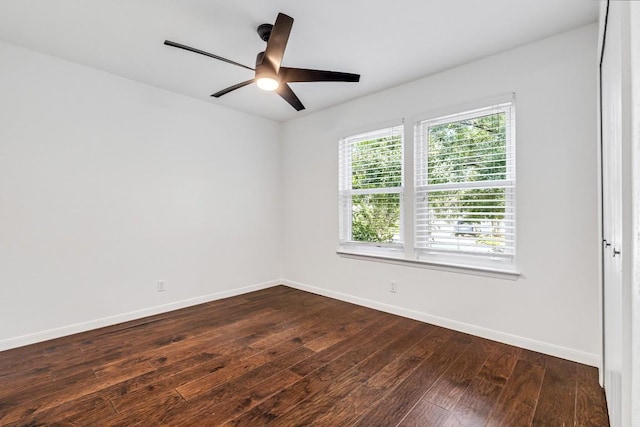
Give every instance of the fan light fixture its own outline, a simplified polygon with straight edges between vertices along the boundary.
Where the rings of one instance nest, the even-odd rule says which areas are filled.
[[[266,91],[272,91],[276,90],[279,86],[279,82],[277,80],[270,77],[261,77],[256,80],[256,83],[259,88]]]
[[[264,52],[258,54],[256,59],[255,80],[258,87],[263,90],[268,91],[274,91],[280,86],[280,80],[278,76],[277,68],[265,57]]]

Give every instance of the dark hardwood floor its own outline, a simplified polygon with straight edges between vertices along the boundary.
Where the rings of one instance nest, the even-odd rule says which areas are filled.
[[[0,425],[19,426],[222,426],[307,426],[598,426],[608,426],[605,403],[595,368],[292,289],[280,285],[273,288],[0,353]]]

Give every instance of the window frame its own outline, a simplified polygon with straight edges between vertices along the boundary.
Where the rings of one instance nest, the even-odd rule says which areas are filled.
[[[516,104],[515,93],[508,93],[463,104],[452,105],[425,113],[379,125],[365,127],[336,135],[336,139],[340,141],[350,135],[354,136],[387,127],[403,125],[402,156],[401,226],[404,232],[403,241],[405,247],[379,244],[368,244],[364,242],[346,242],[340,239],[336,253],[343,258],[385,263],[420,268],[510,280],[517,280],[521,275],[516,266],[516,241],[515,202],[517,191],[516,184]],[[468,256],[452,253],[427,253],[416,247],[417,188],[416,184],[417,170],[418,124],[426,121],[450,117],[498,106],[504,104],[510,104],[511,124],[507,149],[512,150],[511,157],[513,168],[513,218],[514,222],[513,255],[508,261],[476,255]],[[339,183],[338,200],[339,209],[341,211]],[[340,147],[338,143],[338,156],[340,156]],[[343,226],[338,223],[340,231]],[[413,125],[405,125],[405,121]]]
[[[338,175],[339,183],[338,192],[339,230],[339,252],[398,257],[403,257],[406,242],[405,221],[406,212],[404,207],[405,201],[405,155],[406,127],[403,120],[396,120],[349,132],[339,138],[338,143],[339,170]],[[360,137],[370,134],[380,133],[382,136],[386,131],[390,135],[400,135],[401,164],[401,185],[396,187],[385,187],[366,189],[353,189],[351,180],[352,176],[352,161],[343,159],[343,144],[347,143],[351,144],[356,140],[367,140]],[[352,196],[363,194],[399,194],[399,217],[400,221],[399,228],[400,242],[369,242],[347,239],[343,236],[352,236],[353,210]]]
[[[417,260],[434,261],[449,263],[460,263],[464,265],[489,267],[498,265],[502,268],[515,265],[516,247],[516,177],[515,134],[515,105],[513,97],[503,102],[494,102],[452,113],[431,116],[414,121],[414,212],[413,220],[414,230],[414,252]],[[510,218],[513,236],[509,247],[510,253],[504,255],[461,250],[459,251],[418,246],[420,240],[419,231],[419,226],[424,222],[418,221],[418,208],[421,202],[417,200],[425,194],[441,191],[453,191],[467,189],[488,189],[491,188],[501,188],[505,190],[505,216]],[[506,114],[505,149],[505,179],[497,180],[464,181],[451,183],[418,185],[418,181],[423,173],[423,180],[428,180],[428,128],[435,126],[477,118],[498,113]],[[421,156],[426,156],[423,170],[419,165]],[[424,223],[429,224],[428,218]]]

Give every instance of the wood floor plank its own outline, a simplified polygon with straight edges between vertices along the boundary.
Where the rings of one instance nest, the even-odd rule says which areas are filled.
[[[186,417],[175,425],[183,425],[187,427],[196,425],[204,419],[211,425],[219,426],[256,406],[269,397],[299,380],[300,376],[289,370],[283,370],[246,390],[236,392],[235,396],[216,405],[207,408],[204,413],[199,412],[192,417]]]
[[[485,426],[489,417],[491,410],[495,405],[504,387],[477,377],[472,380],[472,381],[454,408],[450,412],[449,416],[443,425],[449,427],[474,426]]]
[[[287,369],[296,363],[314,354],[312,351],[304,347],[299,347],[280,355],[274,352],[279,357],[274,357],[267,362],[261,364],[252,369],[248,369],[243,366],[241,370],[237,371],[234,376],[223,382],[215,381],[211,383],[205,382],[203,387],[194,388],[190,387],[193,383],[181,386],[176,389],[186,400],[203,399],[210,403],[218,400],[231,399],[236,392],[245,390],[266,379],[279,372]]]
[[[423,399],[449,411],[452,410],[466,390],[474,377],[477,375],[488,357],[487,348],[481,344],[480,339],[475,339],[469,347],[443,375],[436,382],[426,393]]]
[[[82,398],[60,405],[31,417],[27,423],[25,419],[11,423],[6,425],[9,427],[23,427],[26,425],[38,426],[43,425],[54,425],[58,423],[66,425],[80,426],[87,425],[98,425],[105,420],[115,416],[116,412],[108,400],[98,397],[93,397],[89,398]]]
[[[285,415],[280,417],[276,421],[276,425],[284,427],[290,427],[314,425],[316,418],[328,413],[332,413],[332,424],[337,425],[345,425],[339,414],[334,413],[334,405],[344,399],[359,385],[367,380],[367,375],[356,369],[352,369],[335,381],[331,382],[323,391],[322,395],[318,395],[313,399],[308,399],[296,405],[293,409]]]
[[[237,350],[245,347],[261,338],[256,338],[255,330],[267,330],[274,327],[272,312],[266,313],[259,311],[255,315],[245,320],[240,320],[231,324],[216,328],[212,331],[192,337],[188,341],[149,350],[147,354],[151,357],[150,362],[154,367],[166,366],[186,358],[203,353],[228,355]]]
[[[7,375],[1,378],[0,379],[0,409],[2,406],[2,402],[7,400],[7,396],[13,395],[19,393],[28,394],[35,390],[38,390],[51,384],[53,381],[49,372],[37,372],[37,370],[33,370],[14,375]]]
[[[533,351],[526,349],[520,349],[519,353],[518,358],[527,362],[533,365],[538,365],[546,369],[547,363],[551,357],[538,352]]]
[[[291,370],[304,378],[284,389],[251,410],[230,421],[229,425],[240,426],[252,426],[270,423],[289,412],[298,404],[320,393],[328,387],[335,381],[364,359],[378,347],[377,337],[369,332],[369,328],[365,328],[358,336],[349,342],[351,346],[340,343],[334,347],[325,350],[294,366]],[[406,327],[406,323],[397,320],[388,328],[372,325],[381,333],[393,333]]]
[[[139,427],[169,425],[163,421],[171,416],[175,417],[173,419],[179,418],[179,414],[186,408],[188,402],[183,399],[174,391],[164,391],[158,394],[157,399],[149,400],[143,402],[139,405],[132,406],[125,412],[121,412],[107,420],[103,421],[102,425],[112,427]]]
[[[444,425],[449,415],[449,411],[434,404],[428,401],[421,401],[419,405],[412,409],[409,413],[399,425],[401,427],[418,427],[423,426],[438,427]]]
[[[597,369],[583,365],[577,364],[576,369],[577,384],[576,391],[576,414],[575,421],[577,426],[593,427],[600,426],[609,426],[609,421],[605,396],[602,388],[599,386]]]
[[[367,345],[374,339],[376,334],[382,334],[395,327],[400,323],[400,319],[394,319],[381,325],[373,322],[355,333],[347,340],[343,340],[321,351],[317,352],[316,356],[308,359],[294,366],[292,370],[302,376],[304,376],[314,371],[320,367],[328,363],[356,347]]]
[[[225,426],[300,425],[329,426],[481,426],[578,425],[604,427],[608,425],[605,397],[598,383],[597,369],[344,302],[281,286],[258,291],[19,348],[0,353],[0,426],[22,427],[31,426]]]
[[[114,347],[105,346],[101,353],[93,354],[95,351],[84,351],[78,358],[71,360],[67,360],[63,369],[55,369],[50,372],[54,378],[61,378],[94,367],[103,363],[107,363],[127,357],[134,358],[143,354],[147,354],[151,357],[167,357],[172,354],[171,349],[181,348],[183,352],[186,346],[187,340],[164,339],[160,340],[145,337],[145,339],[134,340],[134,343],[127,341],[118,345],[113,343]],[[192,333],[188,341],[192,344],[196,344],[201,335]],[[250,328],[253,333],[256,329]],[[158,330],[155,330],[156,333],[162,333]],[[130,333],[131,329],[130,327],[127,333]],[[260,310],[259,314],[264,314]],[[272,309],[268,312],[272,313]],[[155,343],[150,345],[150,342]]]
[[[151,426],[157,411],[163,414],[170,413],[174,414],[179,413],[186,406],[186,402],[181,395],[172,389],[157,391],[153,393],[153,399],[150,394],[144,398],[134,401],[130,401],[126,408],[120,408],[120,412],[116,416],[112,416],[108,421],[108,425],[123,426],[129,427],[138,425]]]
[[[13,395],[9,397],[11,404],[8,410],[0,412],[0,423],[9,423],[25,417],[39,414],[39,413],[71,401],[78,399],[102,389],[107,388],[133,376],[134,374],[126,371],[123,375],[109,376],[102,378],[97,378],[92,370],[75,375],[72,379],[68,378],[62,383],[54,382],[51,387],[46,387],[46,390],[33,391],[30,395]]]
[[[434,328],[423,328],[429,325],[418,325],[416,327],[389,343],[359,365],[353,368],[367,377],[366,381],[359,384],[346,396],[333,403],[330,411],[320,413],[313,420],[313,424],[319,426],[350,425],[384,397],[386,393],[393,385],[407,377],[418,365],[427,352],[425,342],[437,343],[437,338],[432,335]],[[393,377],[389,376],[388,372],[393,372]]]
[[[415,345],[372,376],[367,383],[367,386],[382,390],[386,392],[390,390],[398,384],[414,371],[422,362],[430,358],[437,350],[448,342],[454,335],[453,331],[442,328],[437,328],[426,334],[424,339],[417,341]]]
[[[242,359],[234,363],[229,364],[223,368],[177,387],[177,391],[186,399],[188,400],[200,394],[228,381],[232,378],[238,377],[244,372],[251,372],[255,369],[272,363],[282,357],[289,355],[289,353],[295,350],[305,350],[300,353],[306,355],[295,362],[297,363],[316,353],[304,347],[301,349],[301,343],[294,340],[289,340],[268,350],[256,354],[248,358]]]
[[[117,385],[100,391],[99,395],[108,398],[112,403],[116,410],[123,411],[141,401],[151,400],[155,394],[164,390],[172,390],[181,384],[201,377],[215,371],[222,369],[230,363],[230,357],[218,357],[208,358],[195,356],[195,357],[181,361],[169,366],[160,368],[155,371],[133,378]]]
[[[388,393],[384,400],[367,412],[356,424],[363,427],[367,426],[388,426],[395,425],[404,418],[425,393],[446,370],[470,345],[471,340],[461,335],[455,336],[439,347],[433,355],[426,359],[403,381],[395,388]]]
[[[162,369],[149,375],[142,376],[133,381],[123,383],[123,387],[110,391],[109,395],[113,399],[115,407],[119,409],[128,402],[146,399],[147,389],[172,388],[197,380],[224,369],[230,372],[230,364],[236,363],[236,365],[246,358],[261,352],[245,345],[241,345],[238,341],[250,342],[243,337],[238,340],[226,343],[212,349],[226,357],[210,358],[208,352],[194,357],[202,359],[202,363],[189,363],[189,360],[181,360],[169,365],[164,365]],[[305,333],[299,339],[285,345],[294,347],[305,342]],[[332,326],[332,322],[324,322],[317,327],[321,329]],[[308,333],[313,336],[315,329],[311,329]]]
[[[522,360],[518,360],[512,374],[509,377],[500,396],[489,417],[487,424],[488,427],[512,426],[527,426],[531,424],[541,388],[544,373],[544,369],[538,365],[534,365]]]
[[[312,399],[308,399],[298,404],[286,416],[277,419],[278,425],[323,425],[328,424],[348,425],[351,421],[356,419],[357,415],[370,406],[369,401],[382,394],[381,390],[365,387],[365,383],[383,367],[387,365],[419,341],[428,329],[417,323],[407,325],[407,329],[399,331],[393,334],[390,340],[382,336],[376,349],[346,374],[338,378],[323,391],[322,396]],[[364,405],[363,410],[358,407]]]
[[[478,374],[479,377],[499,385],[504,385],[511,374],[518,360],[518,356],[520,355],[520,349],[518,348],[495,342],[488,342],[484,344],[489,346],[490,356]]]
[[[160,390],[175,389],[183,385],[196,381],[202,381],[202,378],[208,377],[212,380],[223,382],[234,375],[236,367],[244,367],[257,366],[263,361],[268,359],[264,355],[247,348],[229,356],[216,357],[174,373],[174,365],[168,366],[164,369],[140,376],[124,383],[122,387],[116,389],[112,388],[102,391],[103,395],[108,395],[117,409],[121,410],[138,401],[152,399],[154,393]],[[246,359],[249,363],[243,364]]]
[[[152,385],[156,390],[158,387],[171,388],[196,380],[225,368],[230,369],[228,365],[234,361],[238,363],[245,358],[261,352],[255,349],[252,341],[242,335],[251,330],[243,327],[234,332],[241,334],[241,336],[232,341],[217,339],[218,343],[215,347],[210,347],[217,353],[205,352],[194,356],[191,360],[200,358],[203,363],[202,365],[196,361],[180,360],[180,355],[175,355],[172,359],[162,356],[162,364],[164,368],[153,374],[141,377],[136,381],[124,383],[122,387],[115,391],[118,395],[109,394],[118,408],[128,401],[142,398],[147,392],[143,389],[139,392],[134,391]],[[297,342],[286,344],[290,347],[304,342],[306,334],[314,336],[316,329],[311,328],[306,331]],[[272,336],[282,337],[279,328]],[[255,324],[253,328],[263,328],[267,325]],[[172,371],[177,371],[177,375],[166,376]],[[214,357],[216,353],[227,357],[228,358]],[[325,324],[332,325],[328,322],[324,323],[318,329],[324,328]],[[263,343],[257,347],[263,347]]]
[[[166,313],[156,315],[128,322],[105,327],[60,338],[30,345],[14,349],[9,352],[0,352],[0,372],[17,372],[25,365],[29,370],[35,366],[41,366],[45,364],[40,357],[48,357],[47,362],[60,355],[68,362],[77,353],[95,348],[103,353],[109,345],[108,337],[112,336],[119,347],[125,340],[127,330],[131,331],[134,336],[140,333],[135,329],[142,326],[153,327],[161,323],[166,324],[172,322],[177,318],[194,319],[200,311],[204,314],[210,313],[211,305],[227,308],[232,311],[234,305],[242,305],[247,302],[241,297],[223,299]],[[285,288],[290,292],[294,292],[291,288]]]
[[[574,424],[577,376],[577,368],[575,363],[566,360],[550,357],[548,357],[539,400],[538,401],[532,425],[542,427],[551,425],[566,426],[571,426]]]

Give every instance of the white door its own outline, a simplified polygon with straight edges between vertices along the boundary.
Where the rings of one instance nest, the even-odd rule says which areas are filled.
[[[604,308],[604,386],[606,390],[611,426],[622,426],[622,395],[623,356],[624,352],[623,343],[623,299],[622,254],[618,253],[622,247],[622,128],[622,50],[621,25],[620,8],[610,6],[601,71],[602,93],[602,174],[603,196],[603,234]]]

